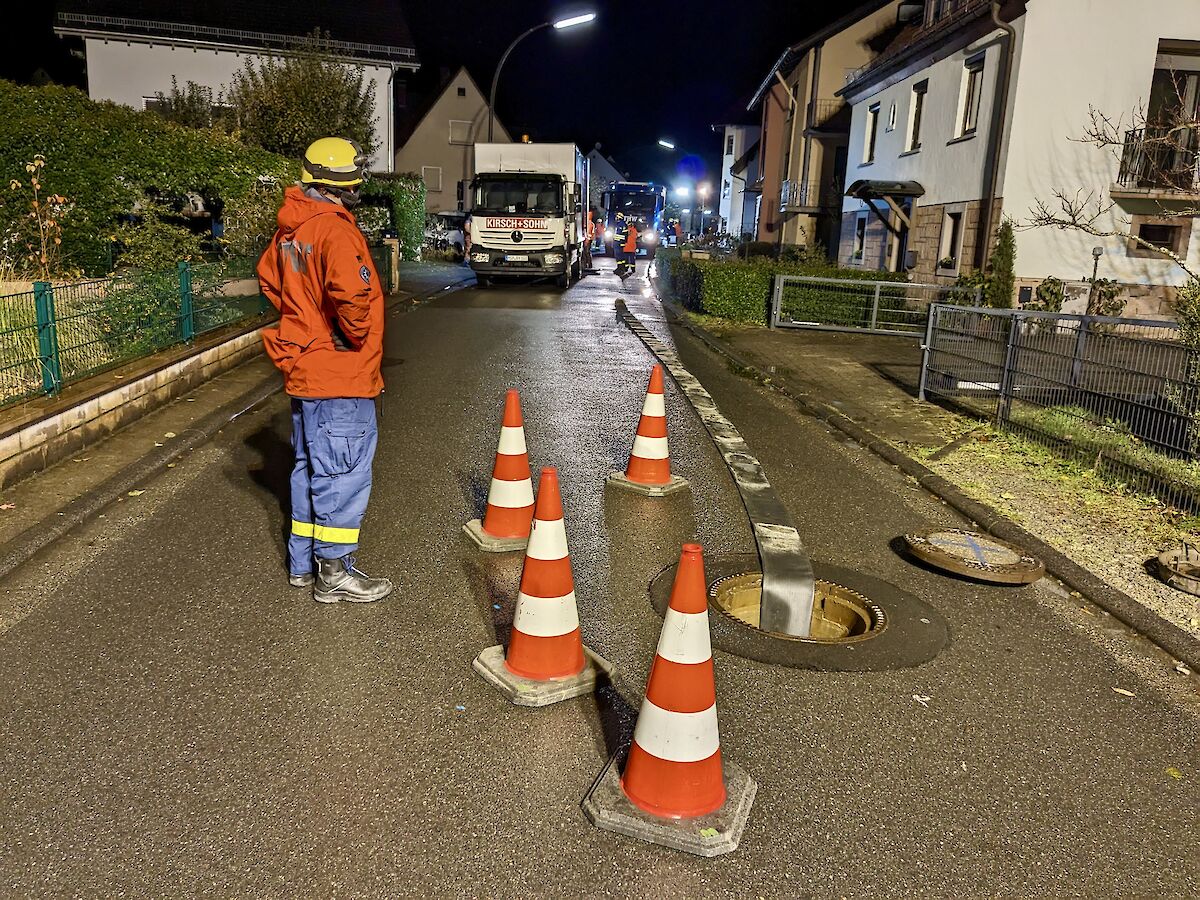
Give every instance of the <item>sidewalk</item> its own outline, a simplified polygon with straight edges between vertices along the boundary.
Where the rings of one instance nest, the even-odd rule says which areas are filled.
[[[904,338],[797,329],[773,330],[688,314],[688,321],[718,340],[793,395],[821,406],[836,409],[866,430],[929,467],[973,499],[996,510],[1147,609],[1196,638],[1200,638],[1200,599],[1168,587],[1147,570],[1147,562],[1182,539],[1197,540],[1188,530],[1195,523],[1147,497],[1126,493],[1038,446],[992,429],[985,422],[915,399],[922,355],[917,341]]]
[[[9,543],[31,529],[59,531],[70,526],[68,506],[137,467],[144,467],[151,457],[172,468],[185,464],[184,459],[175,460],[171,445],[179,443],[190,431],[227,407],[226,421],[253,403],[279,378],[276,369],[262,353],[144,416],[128,426],[39,473],[21,481],[0,492],[0,558],[6,557]],[[454,264],[401,262],[398,291],[387,298],[392,318],[426,299],[473,277],[469,269]],[[124,498],[112,495],[108,502]]]

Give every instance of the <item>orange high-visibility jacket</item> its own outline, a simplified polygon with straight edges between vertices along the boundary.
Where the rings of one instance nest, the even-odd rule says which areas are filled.
[[[369,398],[380,394],[384,319],[384,296],[365,240],[352,213],[335,203],[315,198],[295,185],[286,191],[284,203],[278,214],[278,228],[256,269],[262,292],[280,312],[279,324],[262,329],[266,353],[284,374],[286,393],[298,398]]]
[[[628,227],[628,233],[624,244],[622,248],[625,252],[636,252],[639,233],[634,225],[631,222]]]

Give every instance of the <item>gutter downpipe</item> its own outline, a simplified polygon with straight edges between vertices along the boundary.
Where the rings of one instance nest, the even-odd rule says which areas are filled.
[[[977,236],[975,258],[977,269],[983,272],[990,261],[991,251],[990,238],[995,216],[994,212],[996,187],[998,180],[1004,130],[1007,118],[1007,106],[1015,51],[1016,31],[1011,24],[1000,19],[1001,0],[991,0],[991,17],[996,26],[1005,32],[1005,45],[1000,70],[997,76],[997,86],[994,101],[984,195],[988,199],[980,217],[980,231]]]
[[[813,51],[813,68],[808,107],[806,115],[804,145],[804,152],[802,168],[802,190],[804,194],[805,205],[812,206],[810,200],[807,196],[811,166],[811,155],[813,139],[809,132],[815,125],[822,53],[822,44],[817,44]]]

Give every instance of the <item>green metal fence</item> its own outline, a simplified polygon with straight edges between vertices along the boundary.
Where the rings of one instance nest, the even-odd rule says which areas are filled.
[[[252,268],[231,262],[191,264],[181,261],[174,271],[140,272],[69,284],[35,283],[33,291],[0,297],[0,406],[39,395],[53,395],[69,384],[128,361],[176,345],[193,341],[199,334],[266,315],[270,306],[258,292],[239,296],[233,286],[238,280],[252,278]]]

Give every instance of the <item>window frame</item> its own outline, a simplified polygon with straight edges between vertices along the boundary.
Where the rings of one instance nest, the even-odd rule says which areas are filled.
[[[422,165],[421,170],[421,176],[426,189],[427,193],[431,193],[442,192],[444,188],[443,177],[443,167],[439,166],[428,166]],[[437,187],[435,188],[430,186],[428,177],[426,173],[437,171]]]
[[[469,120],[448,119],[448,144],[456,146],[471,146],[474,142],[470,139],[471,135],[471,128],[473,123]],[[466,140],[454,140],[454,124],[465,126],[466,132]]]
[[[852,265],[865,266],[865,254],[869,211],[858,211],[855,225],[855,235],[851,250],[850,261]]]
[[[877,153],[877,142],[881,109],[881,102],[876,102],[868,107],[864,143],[862,165],[869,165],[875,161]]]
[[[983,101],[983,84],[986,67],[986,53],[980,53],[964,61],[957,128],[957,137],[961,138],[975,135],[978,131],[980,113]]]
[[[929,89],[929,79],[923,79],[912,86],[911,91],[908,130],[906,141],[906,152],[918,152],[921,148],[921,130]]]
[[[956,275],[961,269],[961,259],[965,234],[965,208],[956,207],[944,209],[941,232],[939,236],[939,252],[935,267],[936,274],[945,274]],[[953,259],[953,265],[949,267],[942,267],[942,259]]]

